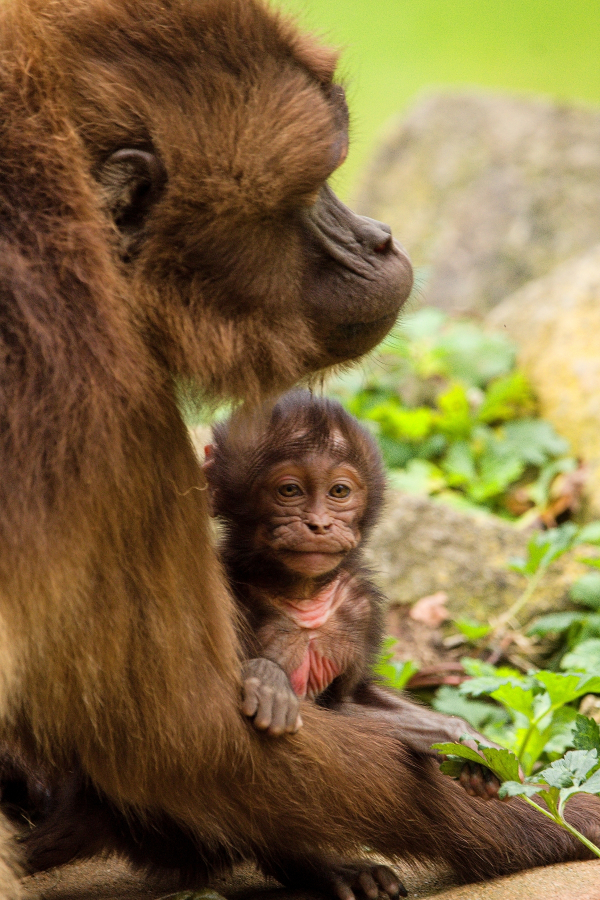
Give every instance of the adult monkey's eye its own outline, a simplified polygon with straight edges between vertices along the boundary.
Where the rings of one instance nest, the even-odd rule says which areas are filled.
[[[281,496],[286,498],[297,497],[302,495],[302,490],[298,484],[294,482],[288,482],[279,486],[278,492]]]
[[[332,486],[329,492],[330,496],[334,497],[336,499],[343,499],[349,496],[351,489],[348,485],[340,483]]]

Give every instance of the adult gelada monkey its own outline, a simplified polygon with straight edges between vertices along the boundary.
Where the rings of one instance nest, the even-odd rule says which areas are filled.
[[[300,700],[310,698],[324,707],[355,715],[369,715],[394,726],[399,737],[421,752],[429,753],[433,741],[456,740],[473,729],[464,720],[440,714],[411,702],[399,693],[382,688],[372,672],[382,642],[386,603],[362,557],[363,544],[381,511],[385,485],[383,461],[373,438],[338,402],[295,389],[251,416],[243,412],[214,427],[214,444],[207,446],[205,467],[214,512],[225,526],[221,549],[230,584],[243,617],[244,666],[242,711],[253,720],[255,727],[274,736],[296,732],[301,725]],[[488,778],[484,767],[464,768],[461,779],[468,792],[485,797],[495,795],[499,782]]]
[[[355,871],[338,860],[366,846],[388,855],[447,860],[466,881],[588,853],[571,835],[543,823],[519,801],[492,807],[466,795],[383,727],[308,706],[300,732],[275,742],[258,733],[239,713],[240,654],[233,603],[211,544],[205,484],[178,409],[177,392],[188,387],[216,402],[225,397],[253,399],[291,385],[298,377],[368,351],[390,327],[411,287],[410,264],[385,227],[350,214],[325,185],[347,151],[347,114],[342,89],[332,82],[337,57],[257,0],[6,0],[0,6],[0,468],[0,708],[5,732],[51,773],[77,767],[90,789],[120,815],[124,831],[134,822],[180,829],[205,875],[231,859],[253,858],[287,882],[298,875],[349,896]],[[597,840],[600,813],[594,797],[571,805],[573,824]],[[19,894],[9,844],[5,840],[0,893],[6,898]]]

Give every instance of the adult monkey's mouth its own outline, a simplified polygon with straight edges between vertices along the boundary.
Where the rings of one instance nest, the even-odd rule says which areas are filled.
[[[326,184],[313,206],[304,211],[302,220],[308,260],[303,293],[307,303],[307,312],[313,322],[323,353],[332,361],[341,361],[358,357],[372,349],[387,333],[393,325],[412,288],[413,274],[409,258],[401,245],[393,239],[390,227],[379,222],[356,214],[342,203]]]

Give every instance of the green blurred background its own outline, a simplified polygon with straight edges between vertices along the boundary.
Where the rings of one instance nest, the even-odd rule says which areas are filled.
[[[295,14],[303,26],[344,51],[339,71],[346,88],[351,111],[352,143],[349,158],[336,177],[335,188],[350,200],[360,170],[389,119],[408,107],[421,92],[441,86],[475,86],[497,90],[540,94],[559,99],[600,103],[600,0],[274,0],[279,6]]]

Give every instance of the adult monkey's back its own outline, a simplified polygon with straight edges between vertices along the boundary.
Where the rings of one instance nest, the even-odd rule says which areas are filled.
[[[239,662],[229,597],[210,546],[204,485],[175,402],[174,382],[195,382],[206,396],[250,398],[286,386],[306,373],[365,352],[388,330],[411,286],[410,266],[383,226],[352,216],[323,185],[347,152],[347,120],[342,91],[330,83],[336,59],[252,0],[6,0],[1,9],[0,240],[0,645],[3,722],[47,766],[79,765],[100,792],[125,810],[175,820],[188,830],[207,859],[254,855],[279,869],[316,861],[315,851],[347,852],[364,845],[392,854],[445,857],[467,879],[585,853],[562,831],[542,837],[525,807],[481,806],[409,751],[366,725],[306,709],[304,727],[296,737],[273,743],[255,734],[238,713]],[[582,831],[598,822],[597,806],[589,807]],[[17,886],[6,869],[3,893],[13,897]]]

